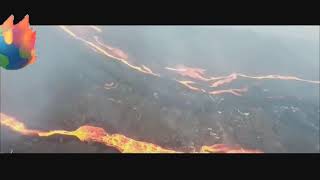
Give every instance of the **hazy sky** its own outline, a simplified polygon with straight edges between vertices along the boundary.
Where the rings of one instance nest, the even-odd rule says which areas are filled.
[[[319,41],[319,26],[232,26],[233,28],[242,29],[249,29],[254,31],[258,33],[271,34],[269,35],[279,36],[283,37],[284,36],[290,37],[301,38],[308,40],[314,40]]]

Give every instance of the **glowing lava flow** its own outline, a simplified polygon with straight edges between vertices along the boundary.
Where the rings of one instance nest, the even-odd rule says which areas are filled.
[[[229,75],[225,76],[211,77],[207,75],[205,69],[183,66],[185,65],[179,65],[174,68],[172,67],[165,67],[165,69],[172,71],[184,77],[187,77],[199,81],[203,81],[205,85],[209,88],[216,88],[224,85],[229,84],[234,81],[239,79],[239,77],[253,79],[262,80],[267,79],[288,80],[292,80],[306,82],[316,84],[320,84],[320,81],[307,80],[292,76],[271,75],[261,76],[251,76],[240,73],[233,73]],[[154,72],[148,67],[144,65],[134,65],[128,61],[129,58],[127,54],[121,50],[110,46],[106,44],[99,40],[98,36],[92,36],[91,38],[87,38],[81,37],[75,34],[75,33],[65,26],[60,26],[61,29],[72,37],[83,42],[88,46],[95,52],[118,61],[130,68],[134,70],[148,75],[152,75],[157,77],[161,77],[161,75]],[[194,86],[195,81],[187,80],[176,80],[171,78],[169,79],[177,82],[190,90],[197,92],[207,93],[212,95],[216,95],[220,94],[227,93],[237,96],[241,96],[240,92],[241,93],[247,91],[247,89],[228,89],[218,90],[214,89],[210,91],[200,88]],[[102,30],[95,26],[88,26],[98,32],[102,32]],[[94,39],[91,41],[86,39]],[[110,89],[107,86],[106,89]]]
[[[187,67],[183,65],[179,65],[175,68],[169,67],[164,68],[166,69],[177,73],[182,76],[191,78],[195,80],[206,81],[210,81],[211,84],[210,87],[218,87],[222,85],[230,83],[233,81],[238,79],[238,77],[248,78],[253,79],[262,80],[266,79],[285,80],[292,80],[306,82],[316,84],[320,84],[320,81],[307,80],[293,76],[272,75],[258,76],[251,76],[240,73],[233,73],[229,75],[225,76],[211,77],[205,77],[205,69],[197,68]]]
[[[166,67],[165,69],[177,72],[178,73],[183,76],[189,77],[197,80],[208,81],[212,80],[213,79],[204,77],[204,74],[206,70],[199,68],[192,68],[181,65],[180,65],[176,68]]]
[[[189,89],[194,91],[203,92],[207,92],[203,89],[201,89],[193,86],[190,84],[195,84],[195,82],[191,81],[180,81],[176,80],[177,82],[183,85]]]
[[[261,76],[251,76],[240,73],[233,73],[227,76],[211,77],[206,77],[205,74],[206,69],[188,67],[181,65],[180,65],[175,68],[167,67],[165,69],[170,70],[175,72],[182,76],[191,78],[195,80],[201,81],[205,81],[207,85],[211,88],[216,88],[230,83],[236,80],[240,77],[245,78],[261,80],[267,79],[286,80],[292,80],[305,82],[315,84],[320,84],[320,81],[317,81],[307,80],[292,76],[271,75]],[[232,94],[236,96],[242,96],[242,92],[247,92],[248,90],[247,88],[237,89],[230,89],[216,90],[208,91],[193,86],[190,84],[195,84],[196,82],[188,80],[189,81],[185,80],[186,81],[176,81],[178,82],[186,87],[191,90],[201,92],[207,93],[213,95],[215,95],[227,93]]]
[[[212,83],[210,87],[217,87],[222,85],[225,84],[232,82],[232,81],[237,79],[237,74],[234,73],[228,76],[223,79],[217,81],[213,83]]]
[[[155,76],[159,76],[161,75],[152,72],[150,68],[146,68],[146,66],[137,66],[132,64],[128,62],[127,55],[126,55],[119,49],[113,48],[107,45],[101,45],[101,42],[98,41],[98,39],[96,39],[96,42],[90,41],[85,39],[78,36],[73,32],[65,26],[60,26],[60,28],[72,37],[83,42],[87,45],[94,49],[100,53],[110,58],[117,60],[122,63],[135,70],[143,73]]]
[[[195,84],[195,82],[191,81],[181,81],[175,80],[186,87],[191,90],[199,92],[206,93],[211,95],[228,94],[226,93],[231,94],[237,96],[242,96],[242,94],[240,93],[247,92],[248,90],[247,88],[235,89],[229,89],[217,90],[207,91],[203,89],[199,88],[196,87],[191,84]]]
[[[292,76],[288,76],[274,75],[258,76],[249,76],[244,74],[238,73],[239,76],[247,78],[256,79],[260,79],[258,80],[265,79],[270,79],[287,80],[292,80],[306,82],[316,84],[320,84],[320,81],[307,80]]]
[[[95,41],[101,46],[112,52],[113,52],[113,54],[119,58],[127,60],[128,59],[128,55],[121,50],[116,48],[114,48],[106,44],[101,42],[98,38],[97,36],[94,36]]]
[[[90,126],[86,125],[82,126],[74,131],[57,130],[49,131],[31,130],[27,128],[24,124],[9,116],[2,113],[0,113],[1,124],[9,128],[14,131],[24,135],[33,136],[46,137],[54,135],[64,135],[77,137],[80,141],[89,142],[94,142],[101,143],[107,146],[113,147],[122,153],[183,153],[183,152],[167,149],[157,145],[151,143],[140,141],[135,140],[127,137],[121,134],[109,134],[103,129],[99,127]],[[244,149],[240,147],[232,147],[222,144],[217,144],[210,146],[202,146],[199,152],[191,152],[194,153],[263,153],[258,150],[250,150]]]
[[[224,144],[214,144],[216,145],[208,146],[202,146],[200,150],[201,153],[262,153],[262,152],[258,150],[254,150],[244,149],[238,146],[239,147],[235,147],[231,148],[228,146]]]
[[[274,75],[256,76],[251,76],[240,73],[233,73],[228,76],[222,77],[221,80],[219,80],[215,82],[212,83],[210,87],[216,87],[220,86],[224,84],[227,84],[233,81],[238,79],[238,77],[242,77],[245,78],[261,80],[268,79],[273,80],[271,79],[280,80],[292,80],[305,82],[315,84],[320,84],[320,81],[307,80],[303,79],[293,76],[288,76]]]
[[[209,94],[214,95],[226,93],[228,93],[232,94],[236,96],[241,96],[243,95],[239,93],[247,92],[248,89],[247,88],[243,88],[241,89],[232,89],[220,90],[216,90],[208,92]]]
[[[149,68],[144,65],[138,66],[133,65],[129,63],[128,59],[128,55],[121,50],[119,49],[114,48],[100,41],[98,37],[96,36],[93,37],[95,41],[95,42],[90,41],[85,39],[78,36],[73,32],[71,30],[64,26],[60,26],[60,28],[74,38],[83,42],[91,48],[94,52],[99,53],[119,61],[126,65],[132,69],[136,70],[145,74],[147,74],[155,76],[160,77],[160,75],[155,73]],[[218,78],[212,78],[208,79],[202,76],[203,75],[205,70],[197,68],[191,68],[185,67],[181,65],[178,69],[171,68],[167,67],[168,70],[174,70],[179,72],[185,76],[191,77],[205,81],[213,80]],[[196,83],[192,81],[182,81],[174,80],[177,82],[181,84],[191,90],[204,93],[207,92],[203,89],[192,86],[193,85],[190,85]],[[236,94],[231,90],[223,90],[215,92],[217,93],[211,92],[212,95],[217,94],[227,93]],[[105,86],[106,90],[111,88]],[[223,78],[225,77],[220,77]]]

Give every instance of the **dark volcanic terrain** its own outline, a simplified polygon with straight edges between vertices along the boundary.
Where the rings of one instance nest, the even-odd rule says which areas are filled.
[[[258,149],[269,153],[288,152],[319,152],[319,85],[295,81],[241,79],[223,86],[222,89],[248,87],[248,91],[241,96],[235,96],[231,94],[211,95],[192,91],[173,81],[169,73],[160,78],[133,71],[123,64],[93,52],[86,46],[68,36],[55,27],[36,27],[38,34],[37,45],[38,61],[33,65],[18,71],[1,71],[1,111],[22,121],[31,129],[51,130],[58,129],[73,130],[85,124],[102,127],[109,133],[120,133],[134,139],[150,142],[172,149],[191,151],[203,145],[210,145],[222,143],[231,145],[238,144],[245,148]],[[307,79],[319,80],[319,57],[319,47],[307,46],[303,49],[278,42],[273,38],[261,37],[257,34],[245,31],[216,29],[209,37],[209,30],[204,28],[198,32],[196,27],[189,30],[170,30],[153,33],[161,35],[151,35],[152,30],[148,29],[139,31],[139,27],[125,28],[120,32],[121,27],[106,28],[105,40],[113,45],[121,48],[132,56],[135,61],[150,66],[158,72],[165,73],[164,66],[183,64],[207,69],[208,74],[218,76],[238,72],[261,75],[276,74],[292,75]],[[43,152],[62,153],[66,152],[75,153],[113,153],[118,151],[100,144],[81,142],[73,137],[57,136],[39,138],[20,135],[4,127],[1,127],[1,152],[21,152],[34,153]],[[104,85],[111,82],[118,85],[112,89],[105,89]],[[174,78],[182,78],[177,74]],[[169,42],[170,37],[176,38]]]

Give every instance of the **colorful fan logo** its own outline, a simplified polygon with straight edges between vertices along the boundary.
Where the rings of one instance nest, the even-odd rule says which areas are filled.
[[[34,63],[36,58],[35,53],[35,48],[36,32],[32,31],[30,27],[29,21],[29,17],[27,14],[22,21],[15,25],[13,24],[14,18],[12,14],[0,27],[0,66],[8,70],[15,70],[20,69],[30,64]]]

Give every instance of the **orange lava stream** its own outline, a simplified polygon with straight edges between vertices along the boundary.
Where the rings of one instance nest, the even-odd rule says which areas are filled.
[[[254,79],[260,80],[267,79],[288,80],[292,80],[306,82],[316,84],[320,84],[320,81],[307,80],[293,76],[272,75],[258,76],[251,76],[240,73],[233,73],[229,75],[225,76],[211,77],[205,77],[205,69],[197,68],[187,67],[183,65],[179,65],[175,68],[169,67],[164,68],[166,69],[177,73],[182,76],[188,77],[196,80],[205,81],[210,81],[211,84],[210,87],[218,87],[222,85],[230,83],[235,80],[237,80],[239,76],[240,77]]]
[[[60,28],[72,37],[83,42],[87,45],[94,49],[100,53],[110,58],[117,60],[122,63],[135,70],[143,73],[155,76],[160,76],[159,74],[153,73],[150,69],[143,66],[142,67],[134,65],[129,62],[128,61],[127,56],[119,49],[113,48],[107,45],[100,45],[103,44],[96,39],[97,43],[87,40],[78,36],[65,26],[59,26]]]
[[[224,77],[219,77],[222,78],[222,79],[212,83],[210,87],[216,87],[220,86],[224,84],[227,84],[233,81],[238,79],[238,77],[242,77],[245,78],[261,80],[268,79],[273,80],[271,79],[280,80],[292,80],[305,82],[315,84],[320,84],[320,81],[307,80],[303,79],[293,76],[272,75],[258,76],[251,76],[240,73],[233,73],[229,75]]]
[[[203,81],[207,82],[208,86],[212,88],[220,87],[220,86],[228,84],[238,79],[238,77],[254,79],[261,80],[267,79],[288,80],[292,80],[299,81],[316,84],[320,84],[320,81],[317,81],[307,80],[292,76],[271,75],[261,76],[251,76],[240,73],[233,73],[227,76],[211,77],[205,77],[205,70],[200,68],[194,68],[188,67],[181,65],[180,65],[175,68],[167,67],[165,69],[170,70],[175,72],[182,76],[188,77],[199,81]],[[195,84],[196,82],[188,80],[185,81],[178,81],[178,82],[186,87],[191,90],[201,92],[205,92],[212,95],[215,95],[227,93],[232,94],[236,96],[242,96],[243,91],[244,92],[248,92],[248,88],[236,89],[213,90],[208,92],[203,89],[198,88],[191,85],[191,84]]]
[[[191,81],[180,81],[176,80],[177,82],[183,85],[189,89],[195,91],[202,92],[206,92],[204,89],[198,88],[191,85],[191,84],[195,84],[195,82]]]
[[[199,68],[194,68],[186,67],[182,65],[178,65],[180,66],[177,66],[177,68],[166,67],[165,69],[177,72],[178,73],[183,76],[189,77],[195,79],[205,81],[209,81],[213,79],[204,77],[204,74],[206,70]]]
[[[303,79],[293,76],[288,76],[274,75],[258,76],[249,76],[244,74],[238,73],[239,76],[247,78],[256,79],[260,79],[258,80],[265,79],[271,79],[288,80],[292,80],[306,82],[316,84],[320,84],[320,81],[308,80]]]
[[[202,146],[200,150],[201,153],[262,153],[262,151],[258,150],[244,149],[241,147],[235,147],[231,148],[227,145],[223,144],[214,144],[216,145],[208,146]]]
[[[114,48],[106,44],[101,42],[98,38],[99,37],[95,36],[93,37],[98,44],[99,45],[103,47],[112,52],[113,52],[114,55],[122,59],[127,60],[128,60],[128,55],[121,50],[116,48]]]
[[[108,134],[103,128],[86,125],[82,126],[77,129],[73,131],[59,130],[48,131],[32,130],[28,129],[23,123],[10,116],[0,113],[1,124],[9,128],[14,131],[19,133],[23,135],[33,136],[46,137],[54,135],[64,135],[77,137],[80,141],[87,142],[94,142],[101,143],[107,146],[113,147],[122,153],[184,153],[182,152],[164,148],[158,145],[151,143],[135,140],[125,136],[121,134]],[[223,144],[218,144],[210,146],[202,146],[199,152],[187,152],[190,153],[262,153],[262,151],[256,150],[244,149],[240,147],[233,147]]]
[[[213,83],[212,83],[210,87],[216,87],[220,86],[224,84],[227,84],[237,79],[237,74],[234,74],[234,73],[230,75],[225,77],[226,78],[217,81]]]
[[[100,41],[97,36],[94,36],[95,41],[96,43],[86,40],[85,39],[78,36],[65,26],[60,26],[60,28],[74,38],[83,42],[94,50],[94,52],[100,53],[106,56],[117,60],[121,62],[131,68],[140,72],[151,75],[155,76],[160,77],[160,75],[155,73],[149,68],[144,65],[138,66],[133,65],[128,62],[128,57],[124,52],[119,49],[114,48]],[[167,67],[168,70],[174,70],[180,72],[186,76],[187,76],[200,79],[206,81],[218,78],[214,78],[208,79],[202,76],[203,75],[205,70],[197,68],[195,69],[185,67],[181,65],[178,69],[171,68]],[[190,85],[196,83],[192,81],[182,81],[174,80],[191,90],[199,92],[207,92],[203,89],[199,88]],[[210,93],[213,94],[221,94],[227,92],[228,94],[231,90],[226,90],[218,93]],[[110,87],[105,87],[106,89],[110,89]]]
[[[242,96],[242,94],[240,93],[247,92],[248,90],[247,88],[235,89],[227,89],[219,90],[207,91],[203,89],[199,88],[196,87],[191,84],[195,84],[195,82],[193,81],[181,81],[175,80],[179,83],[183,85],[189,89],[195,91],[205,93],[212,95],[227,94],[232,94],[236,96]]]
[[[244,88],[240,89],[234,89],[218,90],[208,92],[209,94],[214,95],[226,93],[228,93],[232,94],[236,96],[241,96],[243,95],[239,93],[247,92],[248,89],[247,88]]]
[[[307,80],[292,76],[271,75],[259,76],[251,76],[240,73],[233,73],[229,75],[225,76],[211,77],[207,76],[204,69],[198,68],[188,67],[184,65],[179,65],[174,68],[172,67],[165,67],[165,69],[172,71],[184,77],[192,78],[193,80],[204,81],[209,88],[216,88],[230,83],[236,80],[240,77],[245,78],[261,80],[267,79],[288,80],[292,80],[306,82],[316,84],[320,84],[320,81]],[[75,33],[65,26],[60,26],[61,29],[72,37],[83,42],[88,46],[95,52],[116,60],[120,62],[130,68],[134,70],[145,74],[152,75],[157,77],[161,77],[161,75],[154,72],[148,67],[144,65],[135,65],[131,64],[128,60],[129,59],[127,54],[121,50],[110,46],[106,44],[99,40],[98,36],[93,36],[94,41],[90,41],[86,39],[76,35]],[[180,80],[170,79],[177,82],[190,90],[197,92],[207,93],[212,95],[216,95],[220,94],[227,93],[237,96],[241,96],[241,93],[247,91],[247,89],[231,89],[206,91],[206,90],[193,86],[196,82],[189,80]],[[88,26],[98,32],[102,32],[102,30],[95,26]],[[110,89],[109,87],[105,86],[106,89]]]

